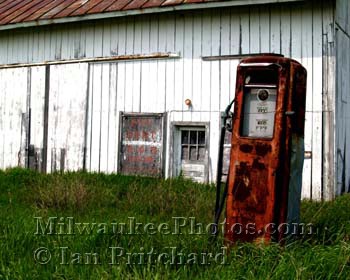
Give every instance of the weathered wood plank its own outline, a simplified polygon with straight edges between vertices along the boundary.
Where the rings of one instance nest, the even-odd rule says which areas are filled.
[[[110,55],[118,55],[119,37],[119,22],[117,21],[111,21],[111,30],[110,37],[111,35],[110,42]]]
[[[141,62],[137,61],[131,64],[133,64],[133,90],[132,111],[135,112],[140,112],[141,88]],[[142,43],[142,23],[143,22],[138,19],[135,20],[134,34],[133,53],[137,54],[141,53]]]
[[[87,100],[86,99],[86,94],[88,83],[88,65],[85,63],[74,65],[77,67],[70,67],[72,74],[72,78],[67,78],[69,81],[68,87],[75,93],[71,98],[71,114],[72,114],[70,119],[71,123],[69,140],[66,144],[66,152],[67,170],[81,170],[83,167],[84,157],[84,148],[85,126],[85,113]],[[71,152],[69,148],[72,142],[74,146]]]
[[[229,102],[230,102],[235,98],[236,84],[236,79],[237,69],[239,62],[239,60],[237,59],[230,61],[230,89]],[[233,110],[234,105],[232,108],[232,112]]]
[[[4,32],[0,33],[0,52],[1,54],[0,59],[0,63],[5,63],[7,62],[8,52],[8,32]]]
[[[242,51],[241,47],[242,43],[241,24],[241,20],[240,16],[241,12],[239,8],[232,10],[230,10],[231,17],[230,15],[230,38],[231,36],[230,45],[230,54],[234,55],[236,54],[240,54]]]
[[[261,52],[261,42],[263,38],[261,37],[260,30],[260,26],[259,7],[255,6],[250,8],[249,17],[249,24],[247,27],[249,28],[248,32],[250,37],[249,40],[249,53],[256,54]],[[266,36],[268,35],[267,33]]]
[[[134,70],[134,64],[132,63],[127,62],[126,64],[125,62],[125,82],[125,111],[128,112],[133,112],[133,97],[134,82],[133,78]],[[134,43],[134,28],[135,20],[132,16],[132,18],[127,19],[126,32],[126,54],[132,54],[134,49],[133,47]]]
[[[78,58],[82,58],[81,59],[86,57],[86,41],[87,39],[86,32],[87,34],[86,29],[81,27],[80,30],[80,37],[79,46],[79,50],[76,51],[79,51],[78,56]],[[84,24],[82,22],[82,24],[80,26]],[[112,39],[112,36],[111,37]]]
[[[212,112],[210,117],[211,119],[211,128],[208,135],[210,143],[219,143],[220,121],[220,101],[221,89],[220,85],[221,73],[221,61],[212,61],[211,64],[211,80],[210,97],[211,101],[210,104],[210,109]],[[212,44],[211,42],[212,47],[211,54],[215,56],[221,55],[221,41],[220,39],[222,35],[221,32],[221,16],[214,16],[215,14],[214,12],[212,15],[212,26],[211,30]],[[209,180],[211,181],[215,180],[215,175],[217,171],[218,149],[219,148],[217,144],[213,144],[211,147],[211,153],[210,158],[206,159],[209,172]],[[209,164],[209,159],[213,164]]]
[[[302,65],[306,68],[307,72],[307,90],[306,103],[305,126],[305,137],[304,135],[305,150],[309,155],[311,151],[311,158],[305,158],[304,163],[303,169],[302,190],[302,198],[311,199],[312,185],[312,151],[313,153],[312,144],[312,138],[313,124],[312,120],[313,88],[313,83],[312,76],[313,78],[312,55],[312,20],[309,10],[302,10],[301,20],[303,25],[301,39],[303,42],[301,51],[302,53],[301,61]]]
[[[193,111],[192,116],[192,120],[199,121],[200,119],[201,102],[203,101],[202,96],[202,65],[203,63],[201,59],[202,51],[202,16],[196,15],[193,20],[193,51],[192,80],[193,78],[192,84],[193,88],[192,89],[192,107]]]
[[[54,48],[55,48],[54,51],[55,51],[54,58],[56,60],[60,60],[62,57],[62,29],[56,26],[54,26],[53,29],[53,38],[55,38],[56,39],[52,41],[55,43]]]
[[[290,6],[282,6],[281,9],[281,54],[282,54],[287,57],[291,57],[291,13]]]
[[[312,200],[322,200],[322,96],[323,82],[321,78],[322,76],[322,48],[323,50],[322,42],[322,7],[318,5],[313,7],[312,17],[313,21],[313,71],[312,75],[313,91],[313,129],[312,146],[313,150],[312,167]]]
[[[88,68],[87,64],[77,64],[73,65],[66,65],[52,66],[50,73],[50,92],[49,119],[48,156],[51,157],[48,161],[48,166],[54,169],[50,171],[78,170],[83,168],[84,155],[85,119],[86,97],[88,74]]]
[[[175,79],[174,81],[175,73],[175,61],[173,60],[167,60],[166,63],[166,90],[165,88],[166,94],[166,108],[165,106],[166,111],[174,110],[175,83]],[[174,52],[175,50],[175,16],[173,15],[169,17],[168,16],[168,20],[166,24],[166,51],[169,52]]]
[[[166,101],[167,96],[166,91],[166,78],[167,74],[166,70],[167,62],[164,60],[160,60],[156,62],[158,67],[157,70],[157,99],[158,101],[157,112],[161,113],[166,111],[166,105],[167,99]],[[167,50],[167,24],[169,20],[167,16],[165,15],[160,15],[158,25],[159,25],[158,34],[158,46],[157,48],[158,52],[163,52],[164,54]]]
[[[119,113],[120,112],[125,111],[125,81],[126,83],[125,71],[126,63],[124,62],[119,62],[117,65],[118,69],[117,70],[117,93],[118,99],[117,103],[118,109],[118,115]],[[125,19],[121,21],[118,27],[119,40],[118,45],[118,54],[122,55],[127,53],[126,52],[126,43],[127,39],[126,34],[126,23]]]
[[[172,161],[173,153],[171,152],[172,148],[171,146],[173,142],[171,138],[172,133],[171,129],[172,111],[175,106],[174,102],[175,92],[175,60],[167,60],[166,63],[165,91],[166,96],[165,101],[166,102],[165,106],[165,110],[167,113],[166,141],[165,156],[165,176],[167,177],[171,175],[170,165]],[[169,52],[175,52],[175,15],[169,15],[168,20],[166,24],[166,50]]]
[[[85,32],[86,36],[85,41],[85,57],[89,58],[94,56],[94,36],[95,32],[94,31],[95,27],[95,23],[93,22],[89,22],[85,23]]]
[[[259,32],[260,42],[260,52],[263,53],[267,53],[271,52],[271,37],[270,30],[273,28],[270,24],[271,20],[270,15],[270,9],[267,5],[266,7],[262,6],[261,6],[259,10],[259,22],[260,28]]]
[[[112,32],[111,21],[109,20],[105,20],[103,24],[103,35],[102,40],[103,47],[102,52],[102,56],[110,56],[111,54],[111,37],[112,39],[111,32]]]
[[[93,51],[93,56],[96,57],[101,57],[103,54],[103,44],[104,40],[103,33],[104,28],[103,23],[101,25],[101,23],[99,24],[95,24],[94,32]]]
[[[157,112],[163,106],[160,102],[164,99],[159,96],[158,87],[159,87],[157,77],[158,79],[158,61],[150,60],[149,62],[148,60],[150,73],[149,78],[149,88],[151,93],[152,98],[147,101],[149,104],[147,107],[149,108],[149,112]],[[150,27],[149,43],[150,43],[149,49],[150,53],[157,52],[159,43],[159,15],[155,16],[151,16]]]
[[[280,54],[281,52],[281,38],[280,40],[281,34],[281,10],[280,12],[281,7],[279,6],[273,6],[271,7],[270,8],[270,52],[273,53]]]
[[[175,69],[174,78],[175,82],[174,99],[174,109],[182,111],[184,108],[184,59],[183,57],[175,61]],[[184,21],[184,17],[180,15],[177,15],[175,21],[175,49],[184,54],[184,34],[185,30]],[[181,121],[183,116],[181,113],[181,119],[175,119]],[[175,114],[172,115],[175,117]]]
[[[220,61],[211,61],[211,70],[210,77],[211,81],[210,96],[210,110],[216,114],[220,109],[220,93],[221,95],[220,88]],[[212,16],[211,33],[211,55],[216,56],[221,55],[221,48],[220,43],[221,31],[220,16]],[[205,96],[202,97],[205,98]]]
[[[302,22],[302,8],[299,6],[294,7],[296,8],[291,9],[291,27],[290,25],[291,31],[291,56],[292,58],[297,60],[297,61],[301,62],[302,54],[302,29],[303,31]],[[312,15],[308,14],[308,17]]]
[[[115,159],[117,155],[118,151],[118,138],[117,125],[119,118],[117,111],[117,64],[110,64],[109,81],[109,103],[108,122],[109,126],[108,127],[108,139],[107,172],[109,173],[116,172],[117,170],[116,160]]]
[[[201,110],[201,122],[207,113],[203,111],[210,112],[210,104],[211,100],[210,96],[211,86],[211,61],[203,61],[202,64],[202,78],[201,76],[202,84]],[[212,16],[210,12],[204,10],[202,21],[202,28],[203,32],[202,43],[202,56],[209,56],[212,54],[212,50],[211,46],[212,42]]]
[[[251,52],[250,49],[250,43],[251,45],[250,38],[250,9],[245,7],[240,9],[240,15],[239,13],[240,19],[240,54],[248,54]]]
[[[101,64],[102,71],[101,74],[102,75],[101,94],[101,103],[100,136],[100,167],[99,172],[108,172],[108,158],[109,136],[108,138],[109,130],[109,121],[110,99],[110,85],[111,79],[110,64]]]
[[[31,67],[31,86],[30,93],[31,93],[30,97],[31,117],[31,142],[35,147],[39,148],[43,148],[43,130],[44,122],[43,124],[44,112],[45,85],[45,67]]]
[[[191,106],[187,106],[184,101],[187,99],[193,100],[193,79],[192,75],[193,71],[193,35],[194,37],[193,28],[193,16],[194,15],[190,14],[186,16],[184,22],[185,29],[184,34],[184,48],[183,55],[184,59],[183,68],[183,98],[182,102],[184,111],[187,112],[191,111]],[[183,121],[191,121],[192,117],[192,113],[187,113],[183,115]]]
[[[91,171],[91,162],[92,140],[92,127],[93,105],[93,74],[94,76],[92,64],[88,68],[88,91],[86,95],[87,97],[87,107],[85,108],[86,112],[85,126],[86,128],[84,137],[85,143],[85,155],[84,164],[83,168],[87,171]]]
[[[150,65],[149,61],[142,61],[141,64],[141,90],[140,107],[140,111],[143,112],[150,112],[151,110],[148,94],[152,92],[153,90],[153,85],[150,84],[150,75],[151,77],[150,69]],[[149,17],[145,17],[143,22],[142,29],[141,52],[144,53],[150,53],[150,19]]]
[[[100,155],[101,141],[100,143],[101,137],[101,118],[102,86],[102,64],[96,64],[92,66],[92,73],[93,73],[91,81],[92,85],[92,120],[91,143],[91,171],[100,172]]]
[[[22,145],[21,141],[22,123],[22,116],[27,110],[27,102],[28,82],[27,77],[28,73],[27,69],[23,68],[9,70],[12,72],[12,77],[8,90],[12,100],[12,104],[9,110],[11,110],[10,115],[10,132],[9,130],[11,136],[10,141],[10,162],[8,167],[14,167],[19,165],[19,156],[21,152]]]
[[[44,58],[42,59],[54,60],[54,56],[52,50],[52,46],[53,44],[52,39],[56,39],[51,37],[51,27],[49,26],[47,26],[44,31],[44,38],[43,36],[44,44],[43,52]],[[79,39],[75,39],[78,40],[80,43],[80,37]],[[78,31],[77,27],[76,30]]]
[[[323,109],[324,137],[323,146],[323,198],[326,200],[330,200],[334,198],[335,188],[335,164],[334,151],[335,139],[334,119],[335,105],[334,101],[335,97],[335,54],[334,44],[335,36],[333,27],[334,25],[334,12],[332,3],[323,1],[323,49],[324,47],[323,56],[323,78],[324,82]]]

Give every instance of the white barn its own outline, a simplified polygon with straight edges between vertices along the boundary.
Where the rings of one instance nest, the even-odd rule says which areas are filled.
[[[38,0],[19,1],[3,0],[0,4],[0,168],[23,166],[49,172],[64,170],[83,170],[110,173],[115,172],[161,176],[176,176],[181,173],[201,181],[215,181],[221,119],[222,113],[234,96],[236,68],[240,58],[258,53],[276,53],[295,59],[303,64],[308,71],[304,169],[302,196],[316,200],[332,199],[335,195],[350,191],[350,127],[349,123],[350,109],[350,3],[346,0],[329,1],[303,0],[234,0],[220,1],[198,0],[187,1],[179,0],[73,0],[68,1]]]

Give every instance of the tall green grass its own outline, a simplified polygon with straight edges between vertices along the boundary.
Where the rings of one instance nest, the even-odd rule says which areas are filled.
[[[203,185],[179,178],[168,180],[117,175],[90,174],[81,172],[45,175],[22,169],[12,169],[0,172],[0,279],[335,279],[349,279],[350,271],[350,195],[345,195],[332,202],[314,202],[304,201],[301,208],[302,222],[312,223],[315,230],[314,234],[304,236],[284,246],[276,245],[238,244],[231,249],[223,264],[219,263],[203,264],[199,262],[187,264],[182,263],[178,256],[174,264],[153,263],[137,264],[128,264],[127,256],[119,258],[120,264],[109,264],[111,259],[109,247],[120,247],[131,253],[149,252],[153,249],[156,253],[169,252],[169,247],[175,247],[177,251],[185,255],[222,252],[223,241],[221,237],[213,242],[209,240],[208,234],[191,234],[191,228],[188,224],[181,230],[182,234],[123,234],[98,232],[94,229],[90,234],[62,235],[36,234],[37,224],[35,217],[42,217],[44,221],[50,217],[73,217],[76,223],[99,223],[128,222],[131,216],[138,222],[145,224],[150,223],[157,225],[168,223],[173,226],[175,217],[184,217],[205,225],[212,222],[215,188],[211,185]],[[68,251],[74,253],[98,253],[101,261],[98,265],[72,264],[68,255],[66,264],[61,264],[62,255],[59,250],[63,247],[69,247]],[[52,260],[46,264],[39,264],[34,258],[34,252],[41,247],[48,248],[52,253]]]

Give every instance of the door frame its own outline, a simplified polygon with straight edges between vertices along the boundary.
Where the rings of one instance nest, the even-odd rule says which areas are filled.
[[[210,122],[201,122],[179,121],[175,121],[170,123],[170,138],[169,167],[168,173],[171,178],[179,175],[177,169],[181,160],[181,152],[180,145],[178,145],[181,140],[179,136],[180,129],[178,128],[185,127],[205,127],[206,138],[205,147],[206,151],[205,162],[206,162],[205,167],[205,178],[204,180],[207,184],[209,181],[209,177],[210,155]]]

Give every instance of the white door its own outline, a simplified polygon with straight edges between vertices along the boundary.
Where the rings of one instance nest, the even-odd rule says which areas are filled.
[[[176,139],[174,139],[175,161],[175,175],[181,175],[185,177],[185,178],[189,178],[197,182],[204,183],[208,182],[208,146],[207,142],[208,136],[208,130],[205,125],[201,126],[176,126],[174,135]]]

